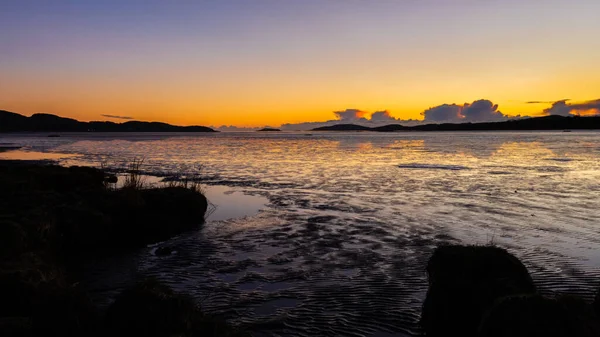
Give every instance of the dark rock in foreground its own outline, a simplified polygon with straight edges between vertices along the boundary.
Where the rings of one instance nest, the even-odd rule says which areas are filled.
[[[176,293],[168,287],[154,280],[149,279],[141,282],[120,294],[109,309],[106,318],[106,329],[107,335],[116,337],[143,336],[152,337],[175,336],[223,336],[243,336],[243,334],[235,332],[221,321],[205,315],[189,296]]]
[[[444,246],[436,249],[428,264],[429,289],[423,308],[421,324],[427,336],[496,337],[557,337],[562,336],[585,337],[600,336],[600,316],[593,306],[577,297],[563,296],[555,299],[545,298],[537,294],[528,271],[518,259],[503,249],[489,246]]]
[[[600,289],[599,289],[596,295],[593,305],[596,312],[600,317]]]
[[[492,247],[462,246],[442,246],[435,251],[428,264],[427,269],[429,280],[429,290],[424,304],[421,323],[428,336],[476,336],[478,327],[485,312],[491,308],[496,300],[509,295],[530,294],[535,292],[535,288],[526,267],[515,257],[503,249]]]
[[[481,326],[479,337],[561,337],[565,336],[574,337],[589,337],[600,336],[600,323],[592,307],[580,299],[567,297],[556,299],[550,299],[537,295],[517,296],[503,298],[495,305],[484,319]]]
[[[92,336],[97,330],[97,312],[84,291],[78,286],[69,282],[62,269],[57,267],[53,261],[47,257],[32,253],[27,253],[14,260],[4,261],[1,266],[0,277],[0,336]]]

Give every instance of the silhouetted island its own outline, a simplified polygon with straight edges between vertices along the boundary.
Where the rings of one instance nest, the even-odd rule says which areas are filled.
[[[339,124],[331,126],[319,127],[311,130],[314,131],[373,131],[373,129],[369,127],[353,124]]]
[[[568,117],[555,115],[541,117],[517,119],[500,122],[472,123],[458,123],[428,124],[413,126],[405,126],[398,124],[393,124],[377,127],[370,127],[352,124],[341,124],[316,128],[311,131],[364,131],[387,132],[410,131],[490,131],[545,130],[593,130],[600,129],[600,116],[583,117],[577,116],[572,116]]]
[[[219,132],[210,128],[202,126],[176,126],[164,123],[154,122],[129,121],[122,123],[118,123],[107,121],[103,121],[81,122],[74,119],[66,118],[50,114],[38,113],[29,117],[8,111],[0,110],[0,132]]]
[[[272,128],[264,128],[256,131],[261,132],[278,132],[282,131],[280,129]]]

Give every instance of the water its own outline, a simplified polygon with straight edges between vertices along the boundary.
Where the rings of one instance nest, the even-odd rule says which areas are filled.
[[[114,293],[126,279],[153,275],[180,290],[192,293],[208,312],[218,313],[257,336],[402,336],[419,335],[418,319],[427,287],[425,264],[436,245],[448,243],[483,244],[493,243],[508,249],[527,265],[537,285],[546,293],[571,293],[590,299],[600,284],[600,132],[393,133],[313,133],[162,134],[64,134],[59,139],[35,135],[3,136],[0,142],[24,147],[20,150],[51,153],[64,163],[124,166],[127,159],[144,158],[144,173],[161,176],[174,172],[189,175],[199,174],[208,190],[213,186],[214,196],[226,211],[213,218],[199,231],[184,234],[114,262],[94,265],[98,292]],[[174,247],[173,255],[157,256],[152,253],[159,246]]]

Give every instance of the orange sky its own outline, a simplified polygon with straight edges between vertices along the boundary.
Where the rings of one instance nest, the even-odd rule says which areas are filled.
[[[324,4],[311,1],[295,5],[266,1],[259,6],[245,7],[243,2],[230,1],[240,7],[211,4],[189,5],[185,8],[140,9],[132,5],[124,8],[78,6],[65,1],[64,8],[36,6],[7,8],[10,16],[0,17],[0,43],[7,48],[0,60],[0,109],[26,114],[46,112],[87,121],[104,119],[103,114],[127,116],[140,120],[154,120],[178,124],[260,126],[334,119],[333,111],[351,108],[370,112],[388,109],[395,118],[420,119],[424,109],[447,103],[469,103],[479,99],[490,99],[507,115],[535,115],[551,104],[526,104],[527,101],[592,100],[600,97],[600,44],[596,42],[600,24],[595,15],[600,9],[597,2],[550,0],[542,6],[516,1],[465,2],[450,6],[436,0],[428,0],[419,3],[383,2],[366,7],[357,2]]]

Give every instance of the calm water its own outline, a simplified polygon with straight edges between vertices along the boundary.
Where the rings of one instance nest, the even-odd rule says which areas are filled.
[[[209,197],[219,210],[203,229],[142,250],[130,257],[94,265],[94,286],[98,291],[115,292],[126,279],[151,275],[196,296],[206,310],[219,313],[258,336],[396,336],[419,335],[418,321],[427,286],[425,265],[434,247],[443,243],[494,244],[507,248],[526,264],[543,292],[575,293],[591,298],[600,278],[600,132],[548,132],[500,133],[410,133],[388,134],[356,133],[286,133],[268,134],[250,133],[198,135],[131,135],[100,134],[64,135],[59,139],[33,135],[0,136],[0,143],[24,146],[20,151],[45,153],[51,159],[61,158],[65,164],[80,163],[99,165],[100,161],[116,167],[133,158],[144,158],[145,173],[159,176],[172,172],[202,175]],[[159,245],[176,249],[170,256],[159,257],[152,254]]]

